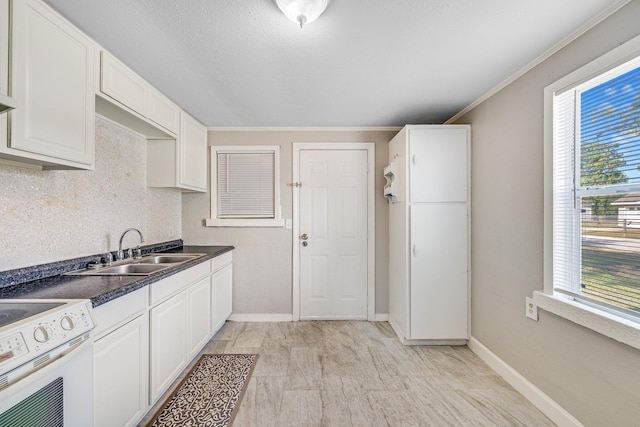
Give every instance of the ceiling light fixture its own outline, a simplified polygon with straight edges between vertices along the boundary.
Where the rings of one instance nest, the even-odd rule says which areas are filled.
[[[300,25],[301,29],[306,24],[313,22],[321,15],[328,6],[329,0],[275,0],[278,6],[288,19]]]

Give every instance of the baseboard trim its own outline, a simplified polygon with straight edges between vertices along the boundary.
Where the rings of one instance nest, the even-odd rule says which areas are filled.
[[[513,387],[542,412],[550,419],[560,427],[585,427],[578,420],[528,380],[481,343],[475,337],[471,337],[468,343],[468,347]]]
[[[280,314],[276,313],[241,313],[237,314],[233,313],[229,318],[230,321],[241,322],[289,322],[293,321],[293,315],[288,313],[284,313]]]
[[[374,316],[374,321],[379,322],[385,322],[389,321],[389,314],[387,313],[376,313]]]

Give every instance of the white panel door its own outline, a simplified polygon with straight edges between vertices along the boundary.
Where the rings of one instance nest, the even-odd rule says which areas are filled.
[[[467,142],[467,129],[460,128],[429,129],[410,129],[409,156],[409,168],[410,202],[467,202],[468,187]]]
[[[95,427],[135,426],[147,410],[149,348],[148,343],[148,317],[145,313],[100,339],[94,343],[94,423]]]
[[[410,298],[411,302],[410,313],[410,339],[468,339],[468,329],[468,296],[467,205],[463,203],[455,203],[412,205],[410,209],[411,237]]]
[[[12,95],[18,100],[18,106],[11,114],[11,148],[71,162],[67,164],[82,168],[93,169],[95,133],[94,46],[91,40],[41,2],[29,0],[13,1],[12,68]]]
[[[150,397],[152,405],[160,397],[178,375],[187,363],[187,329],[186,302],[185,291],[150,309]]]
[[[300,319],[367,319],[367,272],[368,260],[367,231],[368,227],[367,164],[368,155],[366,150],[300,150],[299,174],[302,185],[299,194],[300,313]]]
[[[209,339],[211,330],[211,281],[210,276],[206,276],[196,283],[192,285],[186,290],[187,306],[187,331],[188,335],[187,346],[190,359],[196,356],[196,355],[206,343]]]

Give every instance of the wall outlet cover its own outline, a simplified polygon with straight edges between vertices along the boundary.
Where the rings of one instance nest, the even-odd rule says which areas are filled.
[[[526,317],[527,317],[533,320],[538,321],[538,308],[531,297],[526,297],[525,311]]]

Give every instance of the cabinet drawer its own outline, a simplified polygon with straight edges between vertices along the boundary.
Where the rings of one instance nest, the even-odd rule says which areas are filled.
[[[148,286],[113,300],[94,309],[93,314],[97,325],[92,334],[96,339],[132,318],[140,312],[145,310],[147,306],[148,296]]]
[[[177,135],[179,131],[180,123],[180,108],[159,92],[151,88],[149,96],[149,119],[171,132]]]
[[[100,88],[103,93],[118,101],[127,107],[144,116],[148,116],[148,104],[149,88],[148,84],[131,70],[108,53],[102,50],[101,55],[101,71]]]
[[[225,253],[214,258],[212,260],[211,272],[215,272],[219,270],[225,266],[231,263],[232,263],[232,251]]]
[[[150,303],[152,306],[157,304],[168,297],[177,293],[184,289],[189,285],[193,283],[200,278],[210,274],[210,268],[209,263],[204,262],[193,267],[166,278],[150,285]]]

